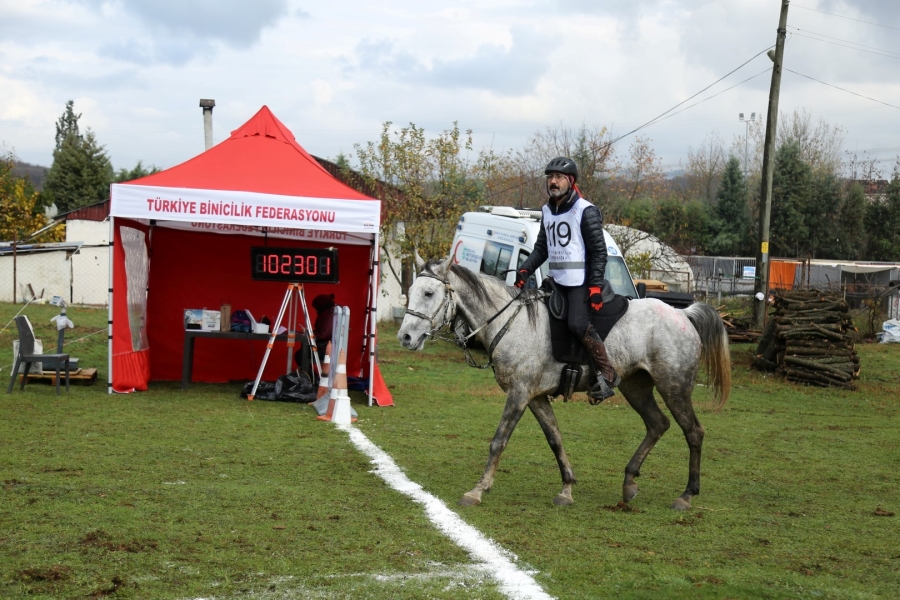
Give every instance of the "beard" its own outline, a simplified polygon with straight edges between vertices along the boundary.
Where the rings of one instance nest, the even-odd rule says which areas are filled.
[[[563,197],[568,194],[568,190],[563,190],[557,186],[553,187],[549,187],[548,191],[550,198],[554,199],[558,199]]]

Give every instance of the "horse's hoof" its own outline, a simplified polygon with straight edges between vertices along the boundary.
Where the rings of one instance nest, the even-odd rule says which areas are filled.
[[[630,502],[638,494],[639,488],[637,484],[623,485],[623,501],[626,503]]]
[[[559,494],[553,499],[553,503],[558,506],[568,506],[574,504],[574,500],[570,497],[563,494]]]
[[[475,506],[480,505],[481,501],[477,496],[466,494],[459,500],[458,505],[463,506]]]
[[[671,507],[674,510],[691,510],[691,505],[689,501],[680,497],[676,498]]]

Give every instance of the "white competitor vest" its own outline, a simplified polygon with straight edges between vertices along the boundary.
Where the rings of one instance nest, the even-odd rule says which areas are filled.
[[[584,210],[593,205],[583,198],[579,198],[571,209],[562,214],[556,215],[552,214],[548,205],[542,206],[543,225],[545,230],[547,242],[549,275],[560,285],[569,286],[578,286],[583,284],[585,280],[586,258],[586,250],[581,231],[581,222]]]

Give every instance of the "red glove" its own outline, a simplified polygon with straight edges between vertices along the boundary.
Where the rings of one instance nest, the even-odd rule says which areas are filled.
[[[589,287],[589,302],[592,310],[596,312],[600,311],[603,307],[602,296],[602,288],[595,286]]]
[[[520,269],[516,274],[516,279],[514,285],[517,289],[522,289],[529,277],[528,271],[524,269]]]

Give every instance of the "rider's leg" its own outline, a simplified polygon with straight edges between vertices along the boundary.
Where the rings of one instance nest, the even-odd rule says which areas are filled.
[[[609,359],[602,340],[591,324],[587,285],[567,289],[568,305],[568,325],[570,330],[581,342],[587,351],[590,367],[595,380],[589,387],[588,395],[593,405],[615,394],[613,388],[619,383],[619,379]]]

